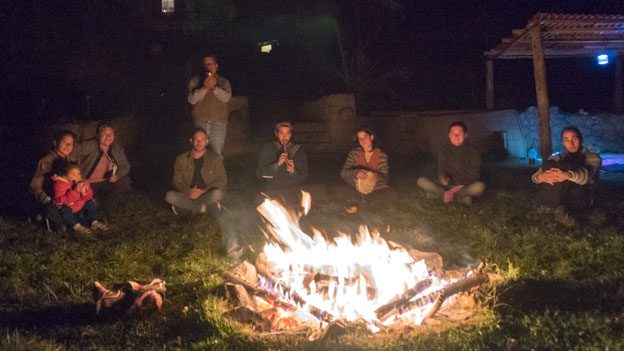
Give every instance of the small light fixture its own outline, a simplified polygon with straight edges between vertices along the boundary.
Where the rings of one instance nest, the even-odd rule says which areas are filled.
[[[609,62],[609,56],[606,54],[600,54],[596,56],[597,61],[598,65],[607,65]]]
[[[260,52],[263,53],[267,54],[271,52],[272,48],[272,44],[268,43],[270,44],[265,44],[260,46]]]
[[[257,44],[260,50],[259,50],[261,54],[269,54],[271,53],[273,49],[275,49],[279,46],[279,42],[276,40],[268,40],[270,41],[257,42]]]

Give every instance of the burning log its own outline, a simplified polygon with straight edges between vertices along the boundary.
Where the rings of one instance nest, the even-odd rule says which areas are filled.
[[[413,287],[407,290],[384,305],[376,309],[375,313],[379,320],[383,320],[387,319],[386,315],[387,316],[395,313],[400,306],[404,305],[415,296],[419,294],[423,291],[429,288],[432,284],[432,279],[426,279],[419,282]]]
[[[229,282],[235,284],[241,285],[253,294],[260,297],[264,298],[268,300],[276,306],[282,308],[286,310],[295,311],[298,307],[280,299],[278,295],[269,292],[252,285],[245,280],[240,278],[233,274],[229,272],[224,272],[224,279]]]
[[[441,306],[445,299],[461,292],[467,291],[488,281],[488,276],[485,274],[477,272],[466,278],[446,286],[440,290],[405,303],[398,305],[379,320],[384,321],[392,316],[410,311],[416,308],[423,307],[434,302],[433,306],[428,310],[425,316],[428,318],[434,315]]]

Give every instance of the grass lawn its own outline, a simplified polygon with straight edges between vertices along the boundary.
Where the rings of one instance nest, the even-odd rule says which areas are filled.
[[[489,187],[485,196],[470,207],[459,205],[447,206],[424,198],[415,188],[416,177],[429,163],[403,159],[392,171],[400,199],[390,207],[348,218],[341,212],[341,205],[333,195],[339,161],[311,160],[311,182],[319,184],[308,223],[328,229],[347,229],[362,221],[389,231],[385,236],[406,246],[441,253],[449,268],[485,261],[500,268],[506,279],[504,284],[487,291],[479,309],[479,318],[470,324],[441,327],[426,326],[398,332],[373,334],[363,331],[356,331],[322,343],[311,343],[301,336],[261,337],[248,327],[223,318],[222,314],[229,309],[224,294],[221,276],[229,263],[225,256],[225,238],[235,232],[241,243],[260,249],[263,241],[259,228],[260,222],[253,204],[257,191],[247,159],[231,159],[227,164],[232,189],[227,205],[229,210],[218,222],[206,216],[174,216],[160,200],[160,195],[138,190],[129,195],[123,205],[109,214],[113,230],[89,240],[48,233],[40,227],[10,218],[0,218],[0,350],[125,349],[262,350],[266,349],[353,350],[358,349],[401,350],[405,349],[442,350],[541,349],[624,350],[624,254],[624,220],[619,216],[624,208],[624,184],[614,177],[603,182],[599,208],[575,224],[562,218],[548,222],[533,222],[526,217],[537,194],[529,179],[530,169],[498,163],[487,163],[484,171]],[[90,288],[95,280],[108,284],[121,281],[159,277],[167,282],[167,294],[163,313],[143,320],[101,320],[96,317]],[[337,170],[326,174],[325,169]]]

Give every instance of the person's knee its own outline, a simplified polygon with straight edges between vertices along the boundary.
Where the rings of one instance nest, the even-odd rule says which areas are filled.
[[[177,202],[176,200],[178,196],[178,192],[172,191],[168,191],[165,195],[165,201],[170,204],[174,204]]]
[[[428,178],[424,177],[419,177],[417,180],[417,186],[423,189],[425,189],[429,188],[429,185],[431,182]]]
[[[222,201],[224,196],[224,192],[222,190],[218,189],[214,189],[213,191],[212,189],[210,196],[212,200],[216,203],[218,203]]]
[[[485,191],[485,183],[480,181],[478,181],[471,184],[471,190],[469,195],[474,196],[478,196],[482,195]]]
[[[117,193],[126,192],[131,190],[131,180],[129,174],[118,179],[114,186]]]

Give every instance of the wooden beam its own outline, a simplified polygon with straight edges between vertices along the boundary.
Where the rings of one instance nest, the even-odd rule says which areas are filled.
[[[494,109],[494,87],[493,64],[493,59],[487,59],[486,62],[486,107],[489,111]]]
[[[542,35],[539,22],[535,22],[531,29],[534,73],[536,92],[538,116],[538,121],[540,148],[540,152],[543,160],[545,160],[552,154],[552,146],[550,122],[549,109],[549,101],[546,74],[544,51],[542,40]]]
[[[614,97],[615,111],[620,114],[624,112],[624,87],[623,83],[624,77],[624,69],[623,65],[624,57],[623,59],[624,52],[619,52],[616,58],[615,67],[615,88]]]

